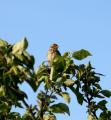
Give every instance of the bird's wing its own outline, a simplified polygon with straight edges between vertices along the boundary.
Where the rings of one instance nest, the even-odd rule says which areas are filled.
[[[58,56],[59,54],[61,57],[61,54],[58,50],[56,51]]]

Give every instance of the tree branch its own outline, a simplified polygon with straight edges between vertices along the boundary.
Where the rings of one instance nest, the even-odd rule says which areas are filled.
[[[36,120],[36,119],[32,110],[25,100],[23,99],[22,101],[25,106],[29,111],[32,118],[32,120]]]

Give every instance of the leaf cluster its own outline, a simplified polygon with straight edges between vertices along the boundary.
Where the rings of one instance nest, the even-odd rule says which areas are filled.
[[[19,88],[19,84],[21,84],[25,81],[29,82],[32,78],[34,61],[34,57],[27,52],[26,49],[28,45],[26,38],[24,38],[24,39],[17,43],[12,45],[3,40],[0,40],[0,119],[4,119],[3,120],[7,119],[11,119],[11,115],[14,120],[13,116],[17,116],[17,120],[20,115],[18,114],[20,113],[10,113],[12,106],[15,106],[22,107],[21,102],[22,100],[23,102],[26,97],[27,99],[27,97],[26,93]]]

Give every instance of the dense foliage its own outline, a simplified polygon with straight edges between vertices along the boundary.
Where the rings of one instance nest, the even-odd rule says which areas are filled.
[[[85,103],[87,104],[88,120],[111,120],[111,113],[106,106],[107,102],[106,98],[108,98],[111,96],[111,92],[108,90],[103,90],[99,84],[100,80],[100,76],[103,74],[96,73],[90,61],[88,64],[81,64],[79,65],[75,63],[75,59],[77,60],[81,60],[91,55],[91,53],[86,50],[82,49],[73,53],[69,52],[64,53],[62,56],[57,56],[52,62],[50,66],[45,62],[42,63],[37,70],[34,70],[34,57],[27,52],[28,43],[26,38],[25,38],[19,42],[15,44],[10,44],[4,40],[0,40],[0,120],[56,120],[56,116],[55,113],[61,113],[59,114],[65,113],[70,115],[70,111],[67,103],[70,103],[71,99],[70,94],[69,96],[68,89],[69,89],[73,92],[76,97],[79,104],[82,105]],[[38,103],[35,105],[29,105],[25,100],[29,98],[26,93],[20,89],[19,85],[25,81],[28,83],[35,93],[42,82],[44,90],[38,92],[37,99]],[[20,107],[27,110],[24,115],[20,115],[20,113],[15,112],[11,112],[12,106]],[[57,102],[60,97],[64,98],[65,102]],[[98,98],[98,101],[95,100]]]

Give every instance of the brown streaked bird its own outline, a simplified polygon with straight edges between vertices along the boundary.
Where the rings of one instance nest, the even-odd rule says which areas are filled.
[[[54,58],[59,55],[60,57],[61,55],[59,51],[58,52],[58,48],[59,46],[55,43],[53,43],[50,47],[48,53],[48,57],[47,55],[49,64],[50,65]]]

